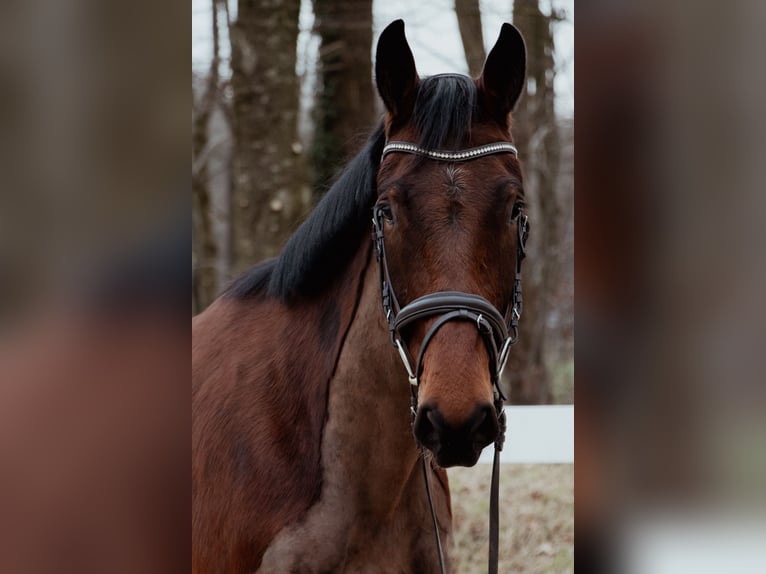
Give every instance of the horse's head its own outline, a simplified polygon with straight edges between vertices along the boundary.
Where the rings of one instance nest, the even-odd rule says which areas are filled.
[[[488,148],[467,157],[423,154],[424,150],[462,152],[490,144],[510,141],[509,114],[524,87],[525,51],[522,37],[515,28],[505,23],[498,40],[488,57],[481,77],[476,80],[454,74],[419,79],[401,21],[394,22],[382,33],[377,47],[376,74],[378,89],[387,110],[386,133],[388,142],[409,142],[415,149],[385,152],[379,171],[376,211],[380,235],[384,238],[384,260],[395,300],[394,313],[423,295],[445,292],[478,295],[500,311],[494,316],[506,321],[511,313],[523,195],[520,166],[512,147]],[[474,465],[482,449],[496,439],[499,430],[491,369],[498,363],[480,323],[490,315],[479,309],[438,324],[445,314],[427,313],[415,316],[397,331],[414,370],[419,367],[414,431],[417,439],[434,453],[440,466]]]

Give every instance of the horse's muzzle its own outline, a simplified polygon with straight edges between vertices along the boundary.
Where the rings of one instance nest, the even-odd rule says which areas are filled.
[[[462,466],[470,467],[475,465],[483,448],[495,441],[499,432],[499,428],[496,411],[492,404],[487,403],[476,407],[472,414],[459,426],[449,425],[436,406],[426,404],[419,406],[414,425],[414,434],[419,443],[432,452],[441,467]]]

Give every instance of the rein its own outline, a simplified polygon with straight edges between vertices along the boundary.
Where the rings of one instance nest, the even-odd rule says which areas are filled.
[[[450,321],[468,321],[476,326],[488,351],[490,376],[494,398],[494,404],[499,426],[499,433],[495,442],[490,495],[490,513],[489,574],[497,574],[499,545],[499,457],[505,440],[506,416],[503,407],[504,395],[500,386],[500,379],[507,360],[510,348],[518,339],[518,324],[522,309],[521,263],[526,255],[525,244],[528,234],[527,215],[519,215],[516,219],[518,235],[514,283],[511,302],[503,314],[490,302],[479,295],[455,291],[444,291],[427,294],[401,307],[392,286],[387,262],[383,229],[383,213],[377,204],[373,211],[373,236],[380,275],[382,303],[389,329],[390,341],[397,350],[408,375],[411,395],[411,424],[414,425],[418,403],[418,393],[425,352],[437,331]],[[509,142],[498,142],[459,151],[428,150],[409,142],[391,141],[384,146],[383,157],[389,153],[407,153],[439,161],[460,162],[500,153],[518,154],[516,147]],[[401,334],[402,329],[419,320],[439,316],[426,333],[415,362]],[[444,557],[432,497],[424,448],[421,444],[421,460],[427,495],[433,524],[441,574],[445,573]]]

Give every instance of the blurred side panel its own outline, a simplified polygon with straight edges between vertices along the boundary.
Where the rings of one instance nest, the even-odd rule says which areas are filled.
[[[623,571],[635,566],[636,545],[666,544],[688,553],[693,545],[683,545],[685,526],[692,532],[700,512],[713,525],[718,517],[754,533],[764,521],[765,443],[764,294],[766,285],[762,216],[766,203],[762,185],[764,73],[759,62],[766,10],[757,2],[701,3],[679,2],[586,2],[578,5],[577,38],[578,83],[576,284],[577,288],[576,481],[578,559],[595,556],[591,568]],[[723,531],[709,530],[709,549],[735,561],[737,551]],[[641,536],[655,527],[662,536]]]
[[[103,3],[90,0],[24,0],[0,5],[0,470],[0,572],[165,572],[188,569],[189,511],[189,273],[190,246],[188,161],[189,77],[189,6],[178,2]]]

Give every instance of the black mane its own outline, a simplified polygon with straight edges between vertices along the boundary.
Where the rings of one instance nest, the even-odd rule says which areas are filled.
[[[363,149],[354,157],[335,183],[320,201],[309,216],[290,238],[279,257],[260,264],[244,274],[227,289],[226,294],[243,299],[265,292],[274,297],[289,301],[296,296],[310,296],[320,291],[342,269],[357,250],[359,243],[371,220],[371,209],[377,197],[376,177],[385,140],[384,128],[381,124],[371,135]]]
[[[376,178],[385,141],[384,127],[381,123],[371,135],[363,149],[357,154],[306,220],[291,237],[278,257],[259,264],[234,281],[224,292],[225,297],[246,298],[266,294],[287,301],[299,296],[309,297],[322,291],[332,278],[342,271],[357,250],[362,238],[367,236],[371,225],[372,207],[377,197]],[[417,144],[430,149],[456,149],[464,143],[469,135],[476,101],[476,86],[468,76],[445,74],[423,79],[420,83],[413,114],[413,120],[419,135]]]

